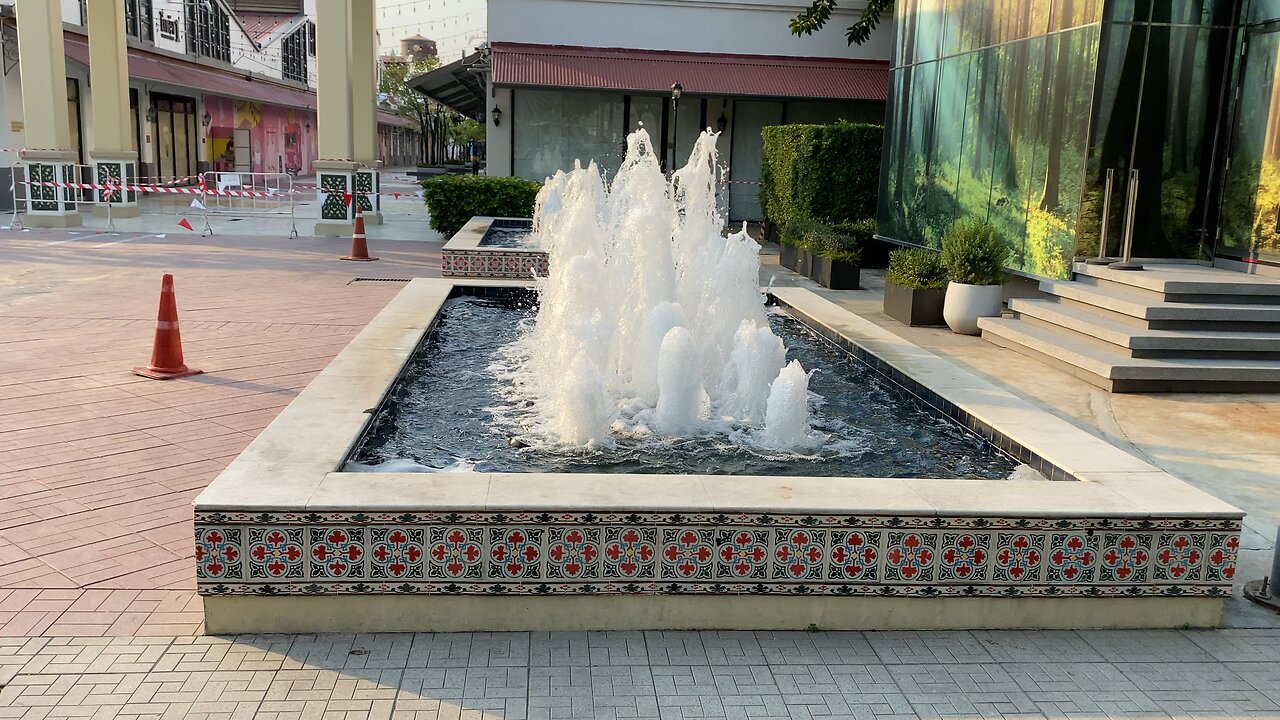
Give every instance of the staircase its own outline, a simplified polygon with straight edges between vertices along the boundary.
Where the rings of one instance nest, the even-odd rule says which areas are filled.
[[[1011,316],[979,320],[983,339],[1051,364],[1110,392],[1280,392],[1280,280],[1194,265],[1151,264],[1141,271],[1123,271],[1078,263],[1075,281],[1041,281],[1045,299],[1010,299]]]

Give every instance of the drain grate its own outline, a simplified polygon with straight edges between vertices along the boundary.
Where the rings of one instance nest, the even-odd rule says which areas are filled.
[[[405,283],[410,282],[411,279],[407,278],[388,278],[366,277],[357,277],[349,281],[348,285],[359,282],[398,282]]]

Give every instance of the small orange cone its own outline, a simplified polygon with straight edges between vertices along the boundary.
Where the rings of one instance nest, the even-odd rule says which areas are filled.
[[[373,261],[378,259],[369,256],[367,245],[364,220],[359,202],[355,202],[355,210],[353,234],[350,255],[340,259],[351,261]]]
[[[163,278],[156,331],[150,365],[144,368],[134,368],[133,372],[137,375],[153,379],[164,380],[184,377],[202,373],[201,370],[190,368],[184,364],[172,274],[165,274]]]

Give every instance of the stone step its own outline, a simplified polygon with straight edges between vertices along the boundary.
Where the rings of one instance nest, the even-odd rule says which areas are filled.
[[[1141,320],[1109,312],[1101,312],[1087,306],[1058,302],[1053,299],[1034,299],[1014,298],[1009,301],[1009,308],[1024,320],[1034,319],[1050,325],[1059,326],[1117,346],[1141,354],[1145,352],[1173,351],[1198,354],[1203,357],[1210,357],[1225,353],[1275,353],[1280,360],[1280,327],[1276,332],[1211,329],[1205,330],[1168,330],[1150,329]]]
[[[1044,361],[1111,392],[1216,392],[1243,391],[1268,392],[1280,388],[1280,360],[1258,360],[1135,358],[1128,357],[1121,348],[1066,328],[1035,325],[1010,318],[984,318],[978,322],[984,338],[996,344]]]
[[[1193,323],[1197,324],[1223,322],[1261,325],[1280,322],[1280,305],[1237,303],[1204,303],[1164,302],[1146,295],[1141,290],[1113,284],[1094,286],[1069,281],[1045,280],[1040,283],[1040,289],[1048,294],[1146,321]]]
[[[1130,271],[1114,270],[1106,266],[1077,263],[1074,268],[1079,278],[1092,284],[1111,283],[1146,293],[1151,293],[1173,302],[1199,302],[1207,299],[1214,302],[1241,303],[1280,303],[1280,280],[1205,266],[1186,264],[1148,264],[1143,271]]]

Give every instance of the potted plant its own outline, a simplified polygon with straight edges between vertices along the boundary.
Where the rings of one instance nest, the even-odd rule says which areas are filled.
[[[788,224],[782,231],[782,250],[780,260],[781,264],[831,289],[858,289],[860,280],[859,245],[857,238],[852,232],[838,230],[833,226],[810,220],[798,220]]]
[[[942,244],[941,258],[950,278],[945,297],[943,314],[947,325],[956,333],[974,335],[979,333],[977,318],[1000,316],[1002,308],[1002,296],[1003,269],[1010,252],[1003,239],[988,223],[974,219],[955,222],[944,237]]]
[[[947,281],[947,271],[938,252],[924,248],[900,248],[891,252],[885,277],[884,302],[884,313],[908,326],[938,326],[944,324],[943,309]]]

